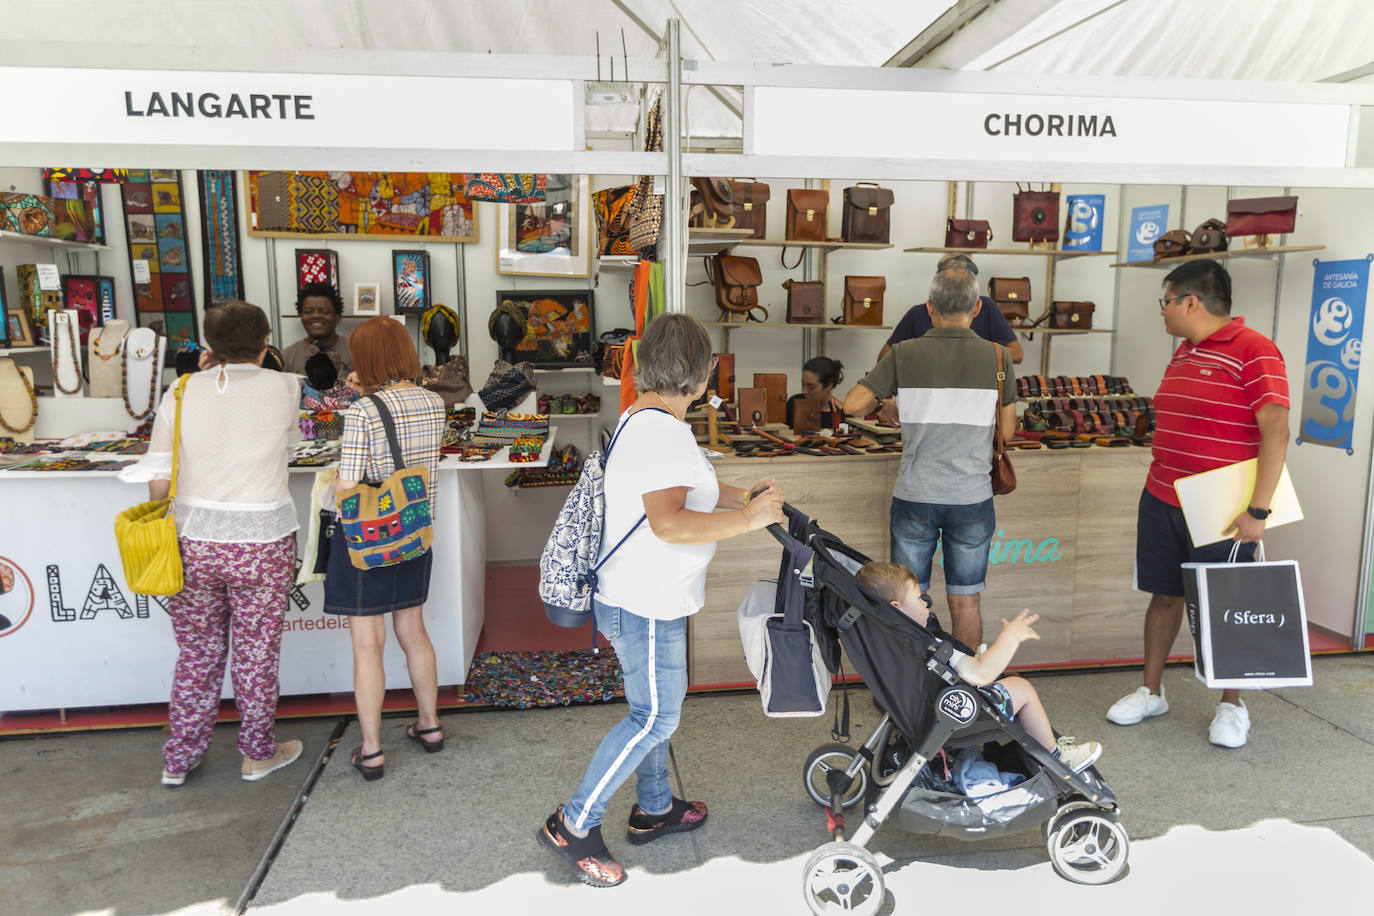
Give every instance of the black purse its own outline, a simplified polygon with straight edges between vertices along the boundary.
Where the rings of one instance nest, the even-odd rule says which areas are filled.
[[[319,531],[315,555],[311,572],[315,574],[323,575],[327,573],[329,562],[331,542],[337,523],[338,518],[337,514],[321,509],[319,513]]]

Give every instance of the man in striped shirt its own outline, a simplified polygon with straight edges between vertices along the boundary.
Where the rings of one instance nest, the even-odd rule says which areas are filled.
[[[1275,344],[1257,331],[1247,328],[1242,317],[1231,317],[1231,279],[1222,266],[1211,259],[1182,264],[1166,276],[1160,305],[1166,332],[1184,339],[1173,356],[1154,398],[1158,422],[1153,445],[1153,459],[1140,501],[1137,526],[1137,588],[1152,593],[1144,628],[1144,685],[1114,704],[1106,716],[1116,724],[1131,725],[1168,711],[1161,680],[1166,658],[1180,627],[1185,606],[1181,564],[1188,562],[1226,562],[1235,540],[1240,542],[1240,560],[1252,561],[1256,543],[1262,538],[1271,500],[1283,466],[1289,435],[1289,404],[1286,366]],[[1194,549],[1173,484],[1180,478],[1254,458],[1258,459],[1257,477],[1249,508],[1237,515],[1226,532],[1234,538]],[[1237,689],[1224,690],[1208,735],[1213,745],[1240,748],[1247,740],[1250,719]]]

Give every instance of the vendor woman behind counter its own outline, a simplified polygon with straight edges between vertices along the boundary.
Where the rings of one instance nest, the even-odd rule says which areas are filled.
[[[337,290],[328,283],[308,283],[298,292],[297,309],[307,338],[285,348],[282,352],[283,372],[304,375],[307,361],[316,353],[326,353],[335,362],[340,379],[346,377],[353,371],[345,340],[338,335],[337,328],[343,316],[343,301]]]
[[[797,400],[803,398],[814,399],[821,403],[821,428],[835,430],[843,420],[842,404],[834,395],[834,389],[843,379],[843,366],[840,361],[821,356],[805,361],[801,372],[802,392],[789,398],[787,416],[789,426],[796,428],[794,409]]]

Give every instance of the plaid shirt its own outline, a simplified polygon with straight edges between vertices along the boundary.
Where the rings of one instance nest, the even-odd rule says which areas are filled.
[[[406,466],[411,467],[423,465],[429,467],[431,514],[437,514],[437,475],[441,441],[446,422],[446,410],[442,398],[437,394],[415,386],[384,389],[377,394],[391,413]],[[341,479],[380,482],[396,471],[382,421],[370,398],[362,397],[345,412],[338,475]]]

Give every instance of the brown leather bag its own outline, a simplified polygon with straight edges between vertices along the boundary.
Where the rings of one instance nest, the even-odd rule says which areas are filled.
[[[844,189],[844,206],[842,222],[842,237],[845,242],[872,243],[888,244],[890,240],[890,211],[894,198],[893,191],[872,183],[863,182]]]
[[[787,374],[754,373],[754,387],[764,389],[766,393],[766,422],[785,424],[787,419]]]
[[[996,377],[997,381],[994,403],[993,452],[990,473],[993,495],[1004,495],[1013,491],[1017,484],[1016,474],[1005,448],[999,431],[1001,410],[1001,392],[1006,373],[1003,368],[1002,347],[994,341]]]
[[[722,252],[707,260],[708,270],[716,296],[717,305],[725,314],[734,313],[744,314],[750,319],[754,319],[752,312],[758,310],[763,312],[763,318],[754,320],[767,320],[767,309],[758,304],[757,289],[762,279],[759,263],[755,258],[729,255]]]
[[[794,432],[800,435],[819,432],[822,427],[821,420],[821,401],[813,398],[796,398],[788,401],[789,416],[788,421]]]
[[[731,181],[731,187],[734,204],[735,221],[734,228],[753,230],[750,238],[761,239],[766,238],[767,203],[770,198],[770,189],[767,183],[744,181]]]
[[[791,241],[824,241],[826,237],[827,225],[828,192],[823,190],[789,189],[787,193],[785,239]]]
[[[693,188],[689,216],[689,226],[695,227],[724,229],[735,227],[736,222],[733,198],[732,182],[723,178],[713,178],[695,177],[690,179]]]
[[[1087,329],[1092,327],[1095,303],[1088,301],[1053,301],[1051,305],[1051,320],[1050,327],[1057,329]]]
[[[1029,307],[1032,291],[1029,277],[1016,278],[994,277],[989,280],[989,294],[997,303],[1004,317],[1009,321],[1029,320]]]
[[[740,426],[745,429],[767,423],[767,402],[766,391],[761,387],[737,388],[738,413],[737,418]]]
[[[1055,241],[1059,239],[1058,217],[1059,193],[1055,191],[1041,191],[1019,190],[1014,196],[1013,217],[1013,240],[1026,242],[1041,241]]]
[[[735,354],[729,353],[713,354],[717,363],[708,376],[707,387],[701,398],[694,401],[689,405],[689,409],[700,407],[707,402],[707,393],[713,392],[725,402],[733,401],[735,394]]]
[[[963,220],[948,217],[944,247],[954,248],[985,249],[993,237],[989,222],[985,220]]]
[[[883,300],[886,284],[885,276],[846,276],[844,280],[844,291],[842,323],[848,325],[865,325],[882,326]]]
[[[1189,245],[1192,252],[1201,253],[1227,250],[1229,244],[1224,223],[1216,219],[1209,219],[1200,225],[1193,231]]]
[[[1226,233],[1230,236],[1280,234],[1292,232],[1295,227],[1298,197],[1294,196],[1245,199],[1227,201]]]
[[[1177,229],[1166,232],[1154,240],[1153,244],[1154,256],[1153,260],[1157,261],[1163,258],[1182,256],[1188,254],[1191,248],[1191,234],[1185,230]]]
[[[787,291],[786,319],[787,323],[818,324],[823,322],[825,309],[824,296],[824,284],[819,281],[798,281],[789,279],[781,284]]]

